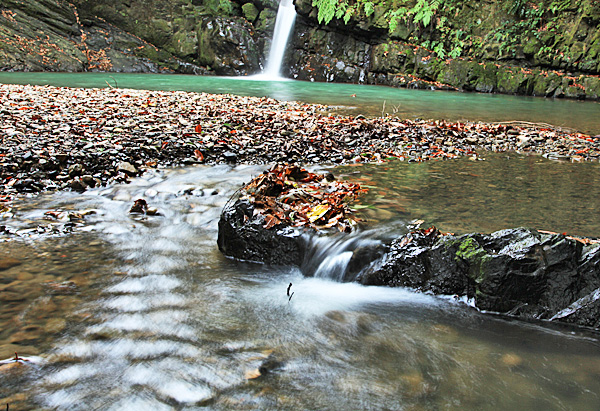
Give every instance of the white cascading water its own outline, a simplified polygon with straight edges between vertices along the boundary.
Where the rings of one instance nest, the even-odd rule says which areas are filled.
[[[281,0],[278,10],[274,32],[271,46],[267,62],[267,66],[263,71],[261,76],[271,80],[281,78],[281,67],[287,42],[293,27],[296,16],[295,8],[292,0]]]

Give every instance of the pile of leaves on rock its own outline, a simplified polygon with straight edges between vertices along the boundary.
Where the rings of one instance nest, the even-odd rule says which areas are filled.
[[[317,229],[337,228],[342,232],[350,232],[360,219],[353,214],[349,204],[367,190],[355,183],[336,181],[331,173],[327,175],[312,173],[298,166],[279,164],[257,177],[244,187],[241,194],[241,199],[250,201],[254,206],[254,216],[264,215],[264,228],[269,229],[282,225],[297,227],[310,227]]]

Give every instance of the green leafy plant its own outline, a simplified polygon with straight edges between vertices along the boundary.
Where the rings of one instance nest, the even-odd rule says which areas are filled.
[[[338,5],[338,0],[313,0],[312,5],[317,8],[318,12],[317,17],[319,23],[329,24],[336,14],[336,10]]]
[[[409,10],[410,14],[414,15],[413,22],[417,24],[423,24],[426,28],[430,23],[432,18],[440,6],[442,0],[435,0],[431,1],[425,0],[417,0],[417,2],[413,8]]]

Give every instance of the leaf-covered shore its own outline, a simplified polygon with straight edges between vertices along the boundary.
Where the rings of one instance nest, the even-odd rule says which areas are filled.
[[[151,168],[183,165],[229,163],[270,164],[285,162],[299,164],[336,164],[396,160],[416,162],[437,159],[450,159],[465,155],[477,157],[477,150],[529,152],[571,161],[599,160],[600,156],[600,139],[545,126],[416,120],[406,120],[393,117],[367,118],[324,114],[326,107],[295,102],[281,102],[274,99],[173,91],[153,91],[122,89],[84,89],[37,86],[0,85],[1,112],[0,183],[2,201],[10,200],[15,194],[57,189],[79,190],[126,180]]]

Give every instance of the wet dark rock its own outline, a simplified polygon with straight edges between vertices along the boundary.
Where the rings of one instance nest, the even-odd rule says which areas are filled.
[[[473,233],[460,236],[445,235],[433,228],[428,230],[418,230],[392,240],[388,245],[375,243],[371,246],[360,246],[352,249],[353,254],[343,276],[342,281],[357,281],[365,285],[407,287],[421,292],[469,298],[477,309],[514,316],[522,319],[559,321],[596,328],[600,327],[600,244],[594,240],[575,238],[523,228],[502,230],[488,235]],[[218,246],[225,255],[239,260],[272,264],[303,266],[303,272],[310,274],[310,266],[311,252],[299,232],[287,227],[276,230],[264,229],[264,217],[254,214],[254,207],[246,200],[239,200],[223,211],[219,225]]]
[[[231,151],[226,151],[228,152],[223,153],[223,158],[224,156],[225,161],[232,163],[233,163],[237,162],[238,156],[237,154]]]
[[[147,202],[143,199],[136,199],[134,203],[129,212],[129,213],[136,214],[144,214],[148,211],[148,206]]]
[[[597,326],[598,320],[594,316],[598,309],[597,301],[600,297],[600,245],[567,237],[559,234],[548,234],[528,229],[521,228],[498,231],[489,235],[471,234],[460,236],[441,236],[429,239],[421,233],[412,233],[394,241],[389,252],[383,259],[381,265],[362,274],[358,281],[365,284],[404,286],[425,292],[463,296],[473,299],[475,306],[480,309],[512,315],[526,319],[562,320],[588,326]]]
[[[77,178],[70,181],[69,185],[73,191],[83,192],[84,191],[87,189],[87,185],[80,179]]]
[[[274,265],[291,265],[300,266],[303,260],[305,247],[300,231],[294,229],[290,227],[284,227],[277,230],[269,230],[263,227],[265,223],[262,215],[254,216],[254,206],[246,200],[238,200],[233,204],[224,208],[219,221],[218,246],[221,252],[227,256],[241,261],[263,263]]]
[[[74,164],[68,167],[68,173],[71,178],[78,176],[80,176],[84,169],[82,165],[80,164]]]

